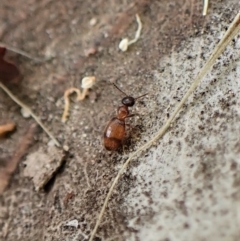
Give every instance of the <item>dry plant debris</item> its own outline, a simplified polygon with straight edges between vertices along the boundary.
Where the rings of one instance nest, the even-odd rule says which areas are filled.
[[[136,19],[138,26],[138,28],[136,32],[135,37],[134,39],[130,40],[127,38],[122,39],[120,43],[119,44],[119,49],[124,52],[127,51],[128,47],[134,43],[138,40],[141,34],[142,26],[142,24],[140,18],[138,14],[136,14]]]
[[[209,2],[209,0],[204,0],[203,13],[202,12],[203,16],[204,16],[208,15],[207,14]]]
[[[52,146],[45,150],[42,148],[39,149],[33,153],[29,154],[24,162],[26,166],[24,170],[24,176],[32,178],[35,188],[36,191],[40,191],[48,182],[53,176],[62,164],[64,157],[65,156],[63,151],[58,149],[54,146]]]
[[[63,115],[62,116],[62,122],[64,123],[67,121],[69,114],[70,103],[69,96],[74,93],[78,94],[77,95],[77,101],[79,101],[84,100],[88,93],[89,88],[90,89],[95,84],[96,78],[95,76],[91,76],[87,77],[84,77],[82,80],[81,88],[83,89],[82,93],[81,90],[77,88],[73,87],[66,90],[64,94],[64,102],[65,102]]]
[[[7,164],[4,168],[0,169],[0,194],[4,192],[4,191],[8,185],[12,174],[13,174],[16,169],[18,164],[21,159],[25,154],[33,140],[33,136],[36,128],[36,125],[31,125],[26,134],[24,135],[19,144],[17,150],[13,155],[11,159],[7,162]]]
[[[222,53],[233,38],[239,33],[240,29],[240,12],[239,12],[229,27],[227,31],[215,48],[207,61],[185,94],[177,106],[172,114],[169,118],[152,139],[143,145],[137,150],[130,155],[119,171],[112,184],[106,197],[103,205],[98,217],[94,228],[91,234],[89,241],[93,241],[94,237],[99,226],[104,213],[111,195],[118,181],[130,162],[136,156],[143,151],[148,149],[162,137],[168,129],[178,113],[186,102],[191,94],[195,91],[201,81],[212,67],[217,59]]]
[[[1,125],[0,128],[0,136],[2,136],[9,132],[12,132],[16,127],[15,123],[6,123],[8,124]]]

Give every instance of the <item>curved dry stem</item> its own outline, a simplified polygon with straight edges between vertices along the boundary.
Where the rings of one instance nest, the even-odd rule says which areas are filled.
[[[136,19],[138,26],[138,28],[135,35],[135,38],[131,40],[128,42],[128,46],[129,46],[134,43],[138,40],[141,34],[142,26],[142,24],[140,18],[138,14],[136,14]]]
[[[64,94],[64,103],[65,101],[64,111],[62,117],[62,122],[64,123],[66,122],[69,115],[70,102],[69,97],[72,93],[76,93],[77,95],[77,101],[79,101],[85,99],[85,98],[88,93],[88,89],[93,87],[92,86],[95,84],[96,80],[96,77],[94,76],[87,76],[82,79],[82,83],[81,86],[83,90],[81,93],[80,89],[73,87],[66,90]]]
[[[78,100],[83,100],[86,96],[88,92],[88,89],[83,89],[83,90],[82,94],[81,91],[77,88],[74,87],[67,89],[64,94],[64,102],[65,102],[63,115],[62,116],[62,122],[65,123],[67,121],[69,114],[70,103],[69,96],[74,93],[78,94],[77,95],[77,100],[80,101]]]
[[[139,37],[140,37],[142,28],[142,24],[140,18],[138,14],[136,14],[136,19],[138,26],[137,31],[136,31],[134,39],[130,40],[127,38],[122,39],[119,44],[119,49],[124,52],[127,51],[129,46],[138,41]]]
[[[119,179],[126,168],[130,162],[135,157],[141,152],[148,149],[151,145],[162,137],[169,127],[172,122],[191,94],[196,89],[200,82],[210,69],[226,47],[229,43],[236,35],[240,29],[240,13],[238,13],[227,31],[219,43],[214,49],[212,54],[206,63],[203,67],[198,75],[188,90],[185,94],[180,102],[170,117],[162,127],[152,139],[137,150],[133,153],[132,153],[119,171],[110,188],[103,205],[98,217],[94,228],[91,234],[89,241],[92,241],[95,235],[100,223],[104,213],[110,197]]]
[[[29,107],[21,101],[15,96],[14,95],[0,80],[0,87],[13,101],[21,107],[27,110],[35,121],[37,122],[46,133],[54,142],[54,144],[58,147],[62,146],[60,144],[50,131],[46,128],[39,118],[40,117],[37,117]]]
[[[62,117],[62,122],[64,123],[66,122],[69,115],[70,102],[69,97],[71,94],[76,93],[77,95],[77,99],[78,99],[80,95],[81,97],[81,93],[79,89],[73,87],[68,89],[64,92],[64,103],[65,103],[64,107],[64,111]]]

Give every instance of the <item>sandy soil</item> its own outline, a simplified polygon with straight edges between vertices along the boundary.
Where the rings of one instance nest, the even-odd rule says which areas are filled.
[[[149,1],[145,0],[131,1],[97,1],[27,0],[23,1],[1,0],[0,7],[0,41],[25,51],[38,58],[53,57],[48,61],[37,63],[15,53],[8,52],[8,57],[18,65],[24,77],[21,83],[11,87],[11,91],[32,108],[63,146],[67,146],[69,150],[64,157],[62,165],[54,177],[42,191],[36,192],[32,179],[26,176],[26,170],[29,158],[56,160],[47,151],[51,143],[48,136],[39,128],[35,132],[31,145],[13,176],[9,187],[0,198],[0,239],[8,241],[59,240],[88,240],[90,234],[113,179],[130,153],[148,140],[161,126],[172,111],[237,12],[239,6],[237,0],[211,1],[209,13],[207,17],[202,16],[202,1]],[[238,67],[239,57],[235,50],[240,47],[237,40],[215,67],[213,72],[189,101],[166,136],[150,150],[142,154],[137,161],[133,162],[120,180],[113,194],[96,236],[95,240],[172,240],[240,240],[239,215],[240,187],[239,180],[240,159],[239,122],[240,118],[239,105],[239,86],[236,81],[240,76]],[[111,153],[104,150],[101,139],[104,127],[114,114],[121,102],[122,94],[111,85],[111,81],[115,81],[122,90],[134,96],[149,93],[147,97],[137,102],[132,111],[141,115],[131,120],[131,137],[123,151]],[[0,90],[0,124],[10,120],[17,122],[17,131],[0,143],[0,160],[3,164],[9,161],[34,119],[24,119],[18,106]],[[88,97],[84,101],[72,103],[69,121],[65,124],[61,123],[61,116],[63,109],[63,92],[70,87],[80,87],[81,79],[90,75],[96,76],[97,80]],[[140,15],[143,25],[141,37],[127,52],[123,53],[118,50],[119,41],[125,37],[133,38],[137,27],[135,16],[136,12]],[[77,227],[65,225],[75,218],[78,223]],[[94,55],[86,56],[87,52],[92,49],[99,50]],[[97,19],[94,27],[89,23],[93,19]],[[226,79],[230,80],[224,85]]]

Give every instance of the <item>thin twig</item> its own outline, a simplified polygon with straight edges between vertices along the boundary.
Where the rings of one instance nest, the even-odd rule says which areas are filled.
[[[204,0],[203,13],[202,12],[203,16],[204,16],[208,15],[207,14],[209,2],[209,0]]]
[[[132,153],[119,171],[112,184],[107,195],[101,210],[98,217],[94,228],[91,234],[89,241],[92,241],[100,224],[102,218],[109,200],[114,188],[122,174],[125,170],[128,165],[136,155],[143,151],[148,149],[151,145],[162,137],[167,130],[179,111],[192,93],[196,89],[200,82],[207,73],[211,68],[217,59],[232,39],[236,36],[240,29],[240,14],[239,12],[231,24],[229,28],[219,43],[213,51],[212,55],[211,55],[190,87],[183,97],[181,101],[178,105],[175,110],[170,117],[162,127],[152,139],[137,150],[133,153]]]
[[[46,133],[54,142],[56,146],[60,147],[61,146],[60,144],[53,135],[44,125],[39,118],[39,117],[36,116],[30,108],[16,97],[0,80],[0,87],[13,101],[21,107],[27,110],[34,119],[41,127]]]
[[[2,47],[6,48],[6,49],[16,53],[32,60],[38,62],[42,62],[47,61],[50,59],[48,58],[42,58],[44,59],[34,57],[29,54],[26,52],[14,47],[8,45],[4,43],[0,42],[0,47]]]

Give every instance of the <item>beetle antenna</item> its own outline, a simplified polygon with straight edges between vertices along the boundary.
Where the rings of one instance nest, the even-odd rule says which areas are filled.
[[[149,94],[147,93],[145,94],[140,96],[136,98],[134,98],[135,100],[143,97]]]
[[[112,83],[120,92],[127,96],[129,96],[124,92],[114,83]]]

